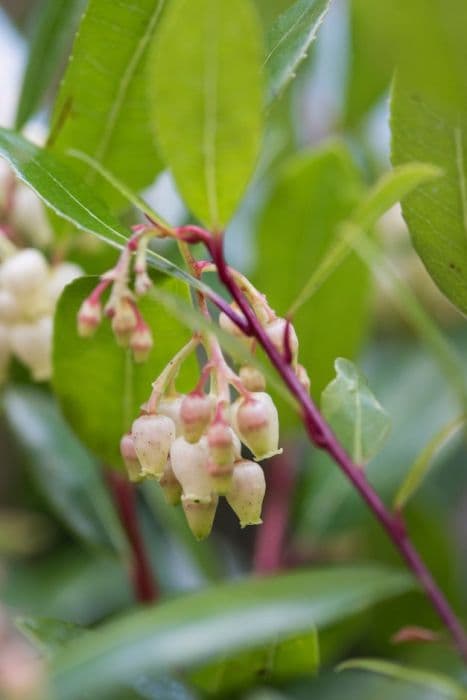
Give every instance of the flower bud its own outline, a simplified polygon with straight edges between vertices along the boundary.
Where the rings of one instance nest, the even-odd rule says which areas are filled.
[[[20,361],[30,369],[33,379],[37,381],[43,381],[49,379],[52,373],[51,360],[51,350],[53,325],[51,317],[43,317],[36,322],[24,324],[19,324],[11,328],[11,344],[13,351]]]
[[[21,315],[21,310],[16,299],[12,293],[5,289],[0,289],[0,322],[7,324],[10,324],[18,321]]]
[[[212,529],[218,502],[218,497],[214,494],[209,501],[204,504],[182,496],[182,505],[190,529],[197,540],[203,540],[209,535]]]
[[[102,312],[100,303],[92,301],[88,298],[82,303],[78,313],[77,320],[78,332],[79,336],[84,338],[92,336],[100,324],[102,319]]]
[[[191,443],[195,443],[199,441],[212,417],[213,409],[213,397],[205,394],[201,394],[193,392],[185,396],[181,404],[181,409],[180,413],[182,430],[184,436],[187,441]]]
[[[54,267],[51,271],[48,282],[48,294],[52,304],[55,305],[66,286],[79,277],[83,275],[83,270],[78,265],[68,262],[64,262]]]
[[[5,288],[17,297],[22,306],[22,300],[30,300],[37,301],[37,295],[43,296],[47,284],[49,271],[47,262],[44,256],[38,250],[31,248],[27,248],[10,257],[3,263],[0,274],[2,283]]]
[[[248,391],[253,392],[265,391],[266,386],[266,381],[264,375],[255,367],[251,365],[245,365],[240,368],[239,375],[243,385]]]
[[[144,363],[148,358],[153,346],[153,341],[152,334],[149,328],[146,324],[139,324],[138,328],[132,332],[130,339],[130,349],[132,350],[134,361],[138,363]]]
[[[261,523],[261,511],[266,487],[264,475],[262,468],[255,462],[247,460],[243,460],[235,464],[232,479],[232,483],[231,488],[226,497],[229,504],[236,514],[239,519],[242,528],[248,525],[255,525]]]
[[[164,415],[142,415],[134,421],[132,427],[132,436],[136,454],[140,462],[144,476],[151,476],[158,479],[162,476],[168,458],[171,445],[175,437],[175,426],[172,420]]]
[[[181,409],[181,405],[183,398],[182,396],[166,396],[160,400],[157,406],[157,413],[167,416],[173,420],[176,428],[176,436],[178,437],[182,434],[181,419],[180,413]]]
[[[212,492],[212,483],[207,469],[209,458],[209,452],[206,438],[202,438],[198,443],[194,444],[187,442],[185,438],[179,437],[173,443],[170,452],[170,456],[172,468],[175,475],[182,487],[184,497],[195,502],[206,503],[210,503]]]
[[[233,470],[234,468],[234,462],[224,465],[219,465],[210,460],[207,466],[208,473],[211,478],[211,483],[212,491],[219,495],[226,495],[231,487]]]
[[[136,327],[137,323],[137,318],[134,310],[129,300],[123,297],[115,307],[115,311],[112,316],[112,329],[115,335],[118,344],[123,347],[128,347],[132,334]]]
[[[279,425],[277,410],[269,394],[262,392],[251,393],[250,398],[239,398],[233,406],[233,422],[235,430],[242,441],[251,451],[257,459],[264,459],[278,453]]]
[[[278,318],[264,326],[265,330],[269,338],[279,352],[282,354],[286,351],[287,343],[290,348],[292,359],[294,362],[298,356],[299,342],[296,332],[292,324],[283,318]]]
[[[167,461],[163,474],[159,482],[164,494],[165,499],[168,505],[176,505],[180,502],[182,491],[182,489],[172,469],[170,458]]]
[[[141,466],[136,453],[132,436],[129,432],[121,438],[120,445],[120,453],[125,464],[130,481],[135,482],[141,481],[143,474],[142,476]]]
[[[299,364],[296,369],[296,374],[298,379],[300,383],[307,392],[310,393],[311,383],[309,376],[304,366]]]

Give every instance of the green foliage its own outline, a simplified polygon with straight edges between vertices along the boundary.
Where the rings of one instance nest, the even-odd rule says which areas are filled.
[[[16,129],[20,130],[40,106],[46,92],[50,87],[51,82],[57,78],[57,64],[60,68],[70,44],[81,14],[85,9],[86,0],[46,0],[40,4],[38,9],[20,96],[18,104],[15,125]]]
[[[258,156],[262,126],[262,81],[260,76],[262,47],[259,23],[250,0],[232,0],[226,4],[214,0],[174,0],[165,15],[158,33],[151,59],[151,89],[153,96],[153,115],[159,140],[168,165],[189,208],[207,226],[218,231],[223,229],[235,210],[252,174]]]
[[[441,179],[421,187],[404,200],[403,210],[416,249],[437,285],[462,312],[467,312],[467,171],[466,167],[467,147],[467,85],[465,67],[465,41],[460,29],[467,21],[467,8],[464,2],[455,0],[449,12],[445,12],[443,1],[430,0],[427,4],[414,0],[407,21],[413,30],[410,35],[413,50],[409,53],[406,47],[402,54],[391,100],[392,156],[394,164],[415,160],[429,162],[439,167],[444,175]],[[400,26],[401,42],[409,39],[404,19],[404,31]]]
[[[276,576],[268,580],[252,580],[228,584],[131,613],[90,632],[85,639],[71,642],[55,661],[53,678],[55,692],[64,700],[80,697],[85,692],[97,692],[115,687],[146,671],[156,674],[176,669],[187,669],[219,657],[260,646],[273,638],[279,640],[309,632],[313,626],[320,628],[383,599],[402,593],[411,587],[411,579],[398,572],[374,567],[358,568],[336,568]]]
[[[267,40],[265,65],[269,78],[269,102],[281,95],[289,82],[293,80],[300,65],[304,60],[324,18],[330,4],[330,0],[298,0],[282,14],[277,19],[268,33]]]
[[[358,173],[347,151],[339,144],[330,144],[318,150],[293,157],[282,170],[265,206],[259,226],[258,263],[254,281],[260,289],[266,290],[271,305],[281,314],[285,314],[306,282],[334,244],[340,224],[347,220],[360,198],[362,189]],[[334,360],[338,355],[354,356],[361,342],[366,325],[369,274],[355,255],[351,254],[328,281],[302,306],[293,319],[300,339],[300,361],[312,374],[312,394],[317,397],[332,377]]]
[[[367,380],[354,364],[342,358],[338,358],[335,363],[336,377],[323,391],[321,399],[321,406],[323,414],[342,444],[357,464],[365,464],[380,450],[386,439],[390,428],[390,418],[369,388]]]
[[[65,415],[77,434],[87,447],[107,465],[116,469],[122,465],[119,449],[120,437],[129,430],[133,421],[139,414],[140,405],[148,399],[151,389],[151,384],[172,357],[189,338],[189,334],[154,301],[144,300],[141,304],[141,310],[153,334],[154,346],[147,361],[139,365],[135,365],[128,350],[118,347],[108,321],[104,320],[93,339],[78,337],[76,319],[78,310],[82,302],[97,283],[97,278],[83,278],[68,286],[61,298],[56,312],[54,332],[54,388]],[[181,375],[181,388],[192,389],[196,382],[196,360],[192,357],[187,360]],[[169,281],[164,284],[170,289],[181,283]]]
[[[126,554],[126,541],[99,471],[98,465],[73,434],[63,419],[53,399],[42,391],[29,387],[17,387],[8,390],[3,399],[3,406],[8,423],[26,456],[35,481],[44,496],[61,520],[86,543],[95,546],[109,546],[110,541],[118,551]]]
[[[71,59],[55,105],[49,142],[54,151],[66,155],[69,148],[81,150],[91,156],[131,188],[140,189],[150,184],[162,167],[153,139],[146,71],[148,51],[165,5],[165,0],[139,0],[137,7],[129,0],[116,3],[111,0],[90,0],[74,45]],[[91,186],[113,206],[122,206],[122,200],[116,191],[83,163],[70,160],[70,165],[85,183]]]

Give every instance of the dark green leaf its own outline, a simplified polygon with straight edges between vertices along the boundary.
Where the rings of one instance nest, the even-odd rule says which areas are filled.
[[[174,669],[186,669],[241,650],[253,649],[274,639],[281,640],[307,632],[315,626],[319,629],[337,620],[365,609],[373,603],[406,591],[411,587],[411,579],[404,574],[378,567],[337,568],[307,571],[262,580],[250,580],[220,586],[126,615],[89,633],[85,640],[74,640],[56,659],[53,676],[54,689],[61,700],[71,700],[92,691],[96,697],[99,691],[117,686],[148,670],[155,674]]]
[[[29,387],[9,388],[3,399],[6,418],[27,457],[28,465],[41,492],[59,517],[83,540],[93,545],[108,545],[110,540],[118,551],[126,552],[126,542],[100,474],[98,465],[78,441],[64,421],[51,397],[42,391]]]
[[[336,377],[323,391],[321,399],[321,406],[323,414],[342,444],[355,462],[362,465],[367,463],[380,450],[386,439],[390,428],[390,420],[388,415],[370,390],[367,380],[354,364],[342,358],[338,358],[335,363]]]
[[[259,234],[258,267],[253,281],[267,296],[273,308],[282,315],[286,313],[307,281],[333,246],[342,223],[349,218],[361,196],[360,179],[347,151],[340,144],[330,144],[314,152],[307,152],[294,157],[286,164],[267,202],[261,219]],[[336,357],[342,355],[352,358],[358,350],[366,324],[369,286],[369,273],[355,255],[351,253],[328,281],[298,310],[293,319],[300,341],[300,361],[310,373],[313,393],[316,399],[333,375],[333,364]]]
[[[40,106],[43,98],[51,83],[57,76],[57,70],[64,61],[66,52],[70,47],[73,35],[81,15],[86,5],[86,0],[44,0],[37,8],[33,33],[16,116],[16,128],[20,130]]]
[[[151,88],[154,100],[154,117],[161,146],[181,193],[192,212],[210,228],[221,230],[233,214],[252,174],[259,152],[262,121],[261,41],[259,21],[249,0],[232,0],[220,3],[216,0],[173,0],[161,23],[151,60]]]
[[[307,53],[316,36],[330,4],[330,0],[299,0],[278,17],[268,34],[267,41],[265,67],[269,77],[269,100],[271,101],[278,97],[295,76],[301,62],[307,57]]]
[[[153,333],[154,346],[147,361],[138,365],[134,365],[129,351],[117,346],[109,321],[105,319],[93,338],[80,338],[77,333],[76,319],[79,306],[97,282],[97,278],[81,278],[67,287],[58,304],[55,320],[54,335],[54,387],[65,415],[73,428],[84,444],[105,463],[115,468],[121,466],[119,447],[120,437],[131,428],[132,421],[138,416],[140,407],[149,397],[152,383],[168,362],[190,337],[186,330],[154,300],[144,299],[139,306]],[[186,361],[181,374],[181,388],[192,389],[196,382],[196,360],[193,356]],[[179,287],[181,283],[170,280],[162,285],[169,290]],[[186,287],[182,286],[181,294],[186,293]]]
[[[165,5],[165,0],[140,0],[136,3],[126,0],[116,3],[112,0],[90,0],[76,39],[71,60],[59,93],[53,117],[50,145],[55,151],[65,154],[69,148],[79,149],[92,157],[132,188],[139,190],[151,183],[161,168],[161,163],[154,145],[147,87],[147,52]],[[111,204],[121,205],[122,201],[118,193],[107,185],[96,172],[84,164],[71,161],[72,167],[79,175]]]

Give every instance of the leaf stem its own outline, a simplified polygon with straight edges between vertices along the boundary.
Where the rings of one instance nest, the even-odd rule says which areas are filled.
[[[384,504],[379,495],[368,482],[364,473],[352,460],[341,445],[305,389],[301,384],[292,368],[272,343],[235,280],[225,260],[222,236],[210,236],[207,245],[217,269],[219,278],[237,304],[247,321],[252,333],[263,348],[265,352],[301,408],[303,422],[310,439],[318,447],[326,451],[339,466],[367,504],[422,587],[436,612],[449,631],[460,655],[467,663],[467,636],[460,622],[412,543],[400,514],[391,512]]]
[[[114,470],[107,470],[105,474],[107,483],[122,524],[128,538],[132,553],[131,572],[131,579],[136,600],[142,603],[154,602],[159,598],[159,593],[144,545],[137,518],[136,497],[135,487],[123,476]]]

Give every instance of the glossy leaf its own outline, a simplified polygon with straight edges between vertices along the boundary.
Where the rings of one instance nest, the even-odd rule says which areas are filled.
[[[306,59],[310,46],[316,37],[320,26],[323,21],[330,4],[330,0],[298,0],[277,18],[267,36],[265,67],[268,75],[269,101],[273,100],[279,96],[294,77],[301,63]]]
[[[294,157],[285,165],[266,203],[259,225],[257,268],[252,280],[266,294],[271,305],[279,314],[284,315],[338,238],[341,224],[348,219],[360,198],[362,189],[359,175],[344,147],[338,144],[331,144],[313,152],[307,152]],[[300,361],[310,373],[313,393],[316,399],[332,377],[334,359],[341,354],[352,358],[359,348],[366,325],[369,284],[369,273],[355,255],[351,254],[328,281],[298,310],[293,319],[300,341]],[[283,284],[286,273],[288,284]]]
[[[97,283],[97,278],[81,278],[67,287],[59,302],[55,317],[53,358],[54,368],[53,384],[59,401],[66,417],[76,433],[88,448],[106,464],[117,469],[122,465],[119,449],[120,438],[131,426],[132,421],[139,415],[140,406],[148,399],[153,381],[190,336],[174,318],[166,313],[163,307],[153,300],[143,299],[140,305],[141,311],[152,331],[155,344],[147,361],[138,365],[134,365],[129,351],[117,346],[108,320],[103,321],[95,336],[91,338],[80,338],[77,333],[76,319],[79,306]],[[180,387],[187,390],[193,388],[196,382],[196,360],[192,355],[182,369]],[[170,289],[181,284],[169,280],[163,286]]]
[[[54,151],[65,154],[69,148],[81,149],[137,191],[150,184],[161,169],[162,165],[154,144],[147,86],[147,61],[148,51],[167,0],[141,0],[136,4],[128,0],[116,3],[112,0],[90,0],[74,45],[71,59],[55,105],[49,142]],[[82,163],[70,160],[70,165],[83,180],[105,198],[110,205],[121,205],[122,201],[118,193],[107,185],[94,170]]]
[[[440,697],[458,700],[467,700],[467,691],[447,676],[444,676],[425,669],[414,668],[408,667],[389,661],[377,659],[352,659],[341,664],[337,669],[341,671],[350,670],[362,670],[386,676],[395,680],[404,681],[438,693]]]
[[[16,129],[20,130],[40,106],[46,92],[50,87],[52,81],[57,78],[57,68],[61,67],[65,60],[66,52],[71,46],[72,38],[81,15],[86,5],[86,0],[45,0],[38,8],[26,67],[20,94],[15,123]]]
[[[346,449],[356,463],[365,464],[378,452],[386,440],[390,426],[390,420],[388,415],[370,390],[366,379],[354,364],[342,358],[338,358],[335,363],[336,377],[323,391],[321,399],[321,406],[323,414]]]
[[[0,156],[8,161],[19,178],[31,187],[44,202],[49,207],[57,214],[70,222],[79,229],[93,233],[112,245],[122,247],[130,235],[129,229],[121,224],[102,201],[96,196],[92,188],[84,183],[59,157],[34,145],[13,131],[0,128]],[[148,259],[151,266],[170,276],[177,278],[199,289],[203,289],[203,285],[183,270],[154,251],[148,251]]]
[[[216,0],[173,0],[164,16],[152,53],[150,86],[153,96],[156,130],[165,157],[182,195],[192,212],[209,228],[221,230],[233,214],[253,172],[259,151],[262,122],[262,91],[261,66],[262,48],[259,23],[250,0],[233,0],[221,3]]]
[[[466,55],[464,35],[461,29],[467,23],[467,5],[461,0],[453,0],[448,13],[442,0],[414,1],[400,27],[401,43],[410,45],[403,47],[391,100],[392,158],[395,164],[416,160],[432,163],[443,170],[443,177],[418,189],[403,202],[403,211],[416,249],[431,276],[442,291],[462,312],[467,313],[467,82],[465,68]],[[395,9],[401,11],[398,0]]]
[[[127,544],[101,476],[98,464],[83,447],[66,424],[53,399],[42,391],[29,387],[16,387],[8,390],[3,397],[3,406],[8,424],[17,439],[27,459],[28,466],[41,493],[57,515],[68,527],[87,543],[96,546],[109,546],[110,542],[120,553],[126,553]]]
[[[395,497],[394,504],[395,508],[400,509],[404,508],[408,502],[420,487],[427,475],[438,453],[459,431],[465,424],[466,418],[463,416],[451,421],[440,430],[430,441],[422,451],[409,470]]]
[[[91,691],[95,695],[104,689],[113,688],[148,670],[155,674],[173,669],[186,669],[222,656],[263,645],[273,638],[278,640],[308,632],[315,624],[318,629],[366,608],[371,604],[406,591],[411,587],[411,579],[404,574],[379,567],[335,568],[307,571],[261,580],[251,580],[223,585],[128,614],[89,633],[85,640],[74,640],[56,659],[52,681],[55,691],[62,700],[71,700]]]

